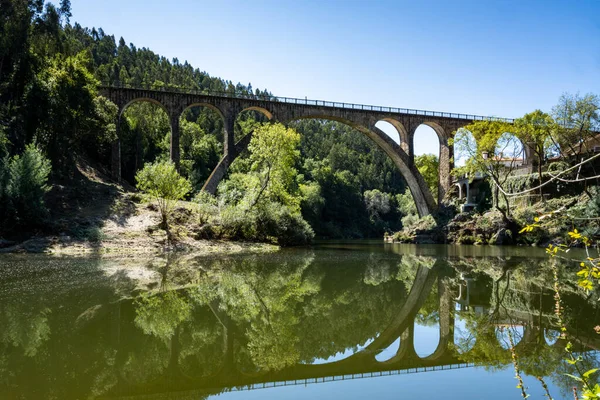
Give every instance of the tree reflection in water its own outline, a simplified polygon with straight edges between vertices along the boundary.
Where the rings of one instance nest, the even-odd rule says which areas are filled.
[[[439,257],[378,251],[316,250],[283,251],[275,254],[212,258],[153,260],[149,269],[159,272],[159,282],[153,290],[139,290],[125,277],[107,279],[105,274],[58,292],[38,293],[18,298],[5,289],[0,317],[0,398],[80,398],[157,393],[174,390],[192,390],[204,395],[253,383],[368,372],[474,363],[493,371],[511,366],[511,351],[505,342],[507,332],[511,333],[522,373],[551,380],[567,391],[573,383],[561,375],[570,369],[563,361],[562,341],[546,340],[556,334],[553,330],[551,279],[545,261],[516,257]],[[563,294],[570,330],[581,334],[577,350],[588,360],[599,343],[593,335],[593,321],[598,321],[598,305],[585,299],[574,287]],[[428,351],[419,352],[419,326],[429,330]]]

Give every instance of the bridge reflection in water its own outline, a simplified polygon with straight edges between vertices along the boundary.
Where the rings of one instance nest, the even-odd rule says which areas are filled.
[[[61,292],[44,277],[49,294],[34,293],[45,300],[39,305],[26,297],[3,299],[0,323],[8,329],[0,338],[0,372],[9,371],[0,382],[0,398],[195,398],[227,392],[417,373],[482,366],[500,369],[511,365],[511,350],[505,337],[510,329],[523,373],[535,376],[550,376],[564,373],[564,341],[547,340],[556,335],[551,274],[545,258],[531,258],[531,250],[485,255],[452,247],[411,247],[392,246],[381,252],[381,245],[361,248],[349,245],[332,245],[310,250],[291,250],[270,254],[219,258],[173,259],[147,267],[161,278],[140,293],[127,274],[112,274],[103,286],[97,281],[74,285]],[[569,311],[569,330],[575,351],[587,357],[596,357],[600,342],[592,329],[599,310],[579,292],[567,289],[562,298]],[[425,325],[428,333],[436,331],[437,342],[419,335]],[[34,325],[37,336],[18,337]],[[418,346],[427,340],[432,350],[424,353]],[[0,285],[0,295],[10,293]]]
[[[219,369],[211,374],[190,376],[181,365],[180,335],[184,332],[178,329],[170,339],[170,361],[163,373],[152,382],[145,381],[141,386],[122,377],[106,398],[132,397],[144,398],[149,394],[161,393],[168,388],[176,389],[178,393],[210,394],[225,391],[251,390],[282,386],[301,385],[356,379],[464,368],[491,363],[508,363],[511,356],[510,348],[502,343],[506,330],[511,329],[517,343],[513,350],[522,357],[537,357],[543,349],[560,355],[565,343],[560,341],[549,344],[543,335],[549,331],[554,331],[551,310],[552,293],[539,287],[525,293],[525,298],[548,306],[537,309],[514,309],[508,304],[499,304],[500,299],[488,298],[487,304],[477,304],[477,293],[473,302],[472,293],[479,286],[480,280],[455,270],[447,259],[407,255],[398,257],[415,268],[411,286],[396,304],[388,319],[373,336],[364,347],[343,359],[324,363],[301,362],[300,358],[286,362],[274,360],[274,366],[240,357],[235,352],[247,352],[253,339],[248,339],[248,321],[241,321],[227,314],[224,298],[214,299],[207,305],[222,328],[223,349]],[[471,340],[466,351],[455,339],[455,316],[470,312],[472,318],[486,321],[478,328],[492,333],[497,342],[482,344],[500,351],[495,351],[496,360],[482,360],[480,346]],[[435,305],[436,323],[439,328],[439,341],[431,355],[420,357],[415,349],[415,319],[428,300]],[[501,261],[502,277],[491,284],[502,292],[502,298],[513,295],[522,296],[522,288],[511,289],[509,276],[518,261]],[[590,333],[585,339],[577,338],[574,351],[585,352],[598,350],[599,341],[594,339],[592,329],[587,329]],[[377,356],[388,350],[400,341],[396,351],[387,359],[379,360]],[[262,304],[261,309],[262,318],[269,319],[268,305]],[[275,350],[280,343],[272,343],[274,348],[261,351]],[[292,347],[299,342],[287,339]],[[470,264],[466,260],[456,261],[460,264]],[[265,354],[254,354],[258,359]],[[491,335],[482,336],[486,341]]]

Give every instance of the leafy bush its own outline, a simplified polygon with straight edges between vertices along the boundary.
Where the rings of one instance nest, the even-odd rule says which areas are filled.
[[[398,204],[398,209],[400,213],[406,216],[412,214],[416,215],[417,213],[416,205],[411,193],[407,188],[404,193],[396,195],[396,199]]]
[[[184,198],[192,189],[190,182],[186,179],[180,176],[172,162],[158,162],[147,165],[136,175],[137,187],[156,201],[161,215],[163,225],[168,228],[168,218],[176,201]]]
[[[32,227],[39,224],[47,214],[47,209],[44,203],[44,196],[49,189],[47,183],[51,168],[50,162],[34,144],[29,144],[21,156],[17,155],[10,159],[6,157],[0,161],[0,202],[3,206],[0,212],[0,220],[6,232],[9,227],[16,228]]]
[[[193,200],[197,205],[198,223],[202,225],[208,222],[210,218],[217,215],[219,211],[218,206],[217,198],[209,193],[204,191],[200,191],[195,195]]]
[[[264,241],[275,242],[282,246],[299,245],[310,243],[314,236],[313,230],[300,214],[292,212],[288,207],[280,203],[264,201],[255,207],[249,210],[239,206],[229,206],[221,213],[221,235],[233,239]]]
[[[213,207],[212,212],[216,209],[222,211],[212,219],[218,225],[216,231],[222,236],[232,239],[275,242],[283,246],[304,244],[310,242],[314,236],[314,232],[302,216],[300,206],[302,200],[307,199],[313,209],[313,214],[317,214],[321,198],[319,185],[298,185],[300,179],[294,166],[299,156],[297,149],[300,138],[296,132],[279,124],[261,126],[256,129],[249,145],[250,155],[247,162],[232,169],[238,172],[231,173],[228,180],[222,182],[218,188],[219,195],[218,206],[204,195],[198,198],[203,207]]]
[[[414,226],[419,222],[419,216],[415,214],[408,214],[402,218],[402,223],[403,229],[410,229]]]

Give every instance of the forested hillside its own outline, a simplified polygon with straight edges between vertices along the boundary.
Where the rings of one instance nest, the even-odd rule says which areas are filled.
[[[50,182],[69,182],[75,172],[75,163],[79,157],[101,168],[109,165],[111,143],[117,136],[117,108],[110,101],[98,96],[97,87],[102,84],[141,87],[226,92],[238,95],[272,95],[269,91],[211,76],[199,68],[177,59],[169,60],[144,47],[139,48],[98,28],[86,29],[73,21],[68,0],[61,1],[59,8],[39,0],[2,1],[0,35],[0,155],[4,160],[4,188],[10,187],[10,164],[30,153],[50,160]],[[301,192],[301,212],[319,237],[380,237],[384,231],[397,230],[400,226],[397,196],[406,190],[402,177],[384,153],[360,133],[336,122],[309,120],[291,124],[301,135],[299,148],[301,156],[296,163],[295,185]],[[167,160],[170,129],[167,116],[157,105],[139,102],[127,107],[118,129],[122,145],[122,169],[125,180],[134,185],[135,175],[145,164],[160,160]],[[223,123],[217,114],[207,108],[192,108],[186,112],[181,121],[181,174],[190,180],[193,188],[189,198],[196,195],[222,155]],[[5,208],[0,217],[7,226],[28,225],[27,220],[38,221],[43,214],[25,216],[23,211],[18,212],[18,195],[0,191],[0,199],[14,206]],[[266,120],[261,114],[250,111],[241,114],[236,123],[236,137],[240,138]],[[234,164],[232,171],[243,172],[248,165],[243,157]],[[44,176],[32,176],[32,180],[43,181]]]

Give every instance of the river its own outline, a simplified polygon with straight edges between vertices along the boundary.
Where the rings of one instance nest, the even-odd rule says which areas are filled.
[[[385,244],[379,241],[327,242],[306,248],[284,249],[273,253],[208,256],[166,256],[153,259],[67,258],[31,255],[8,255],[0,257],[0,399],[196,399],[217,397],[224,399],[296,399],[331,398],[360,399],[436,398],[453,399],[521,399],[512,358],[515,353],[527,393],[533,398],[544,398],[544,383],[554,399],[571,399],[574,381],[565,375],[574,368],[565,362],[564,340],[558,339],[551,263],[542,248]],[[600,323],[600,307],[573,284],[578,263],[564,259],[558,262],[561,279],[561,295],[567,329],[582,369],[599,363],[600,338],[592,328]]]

